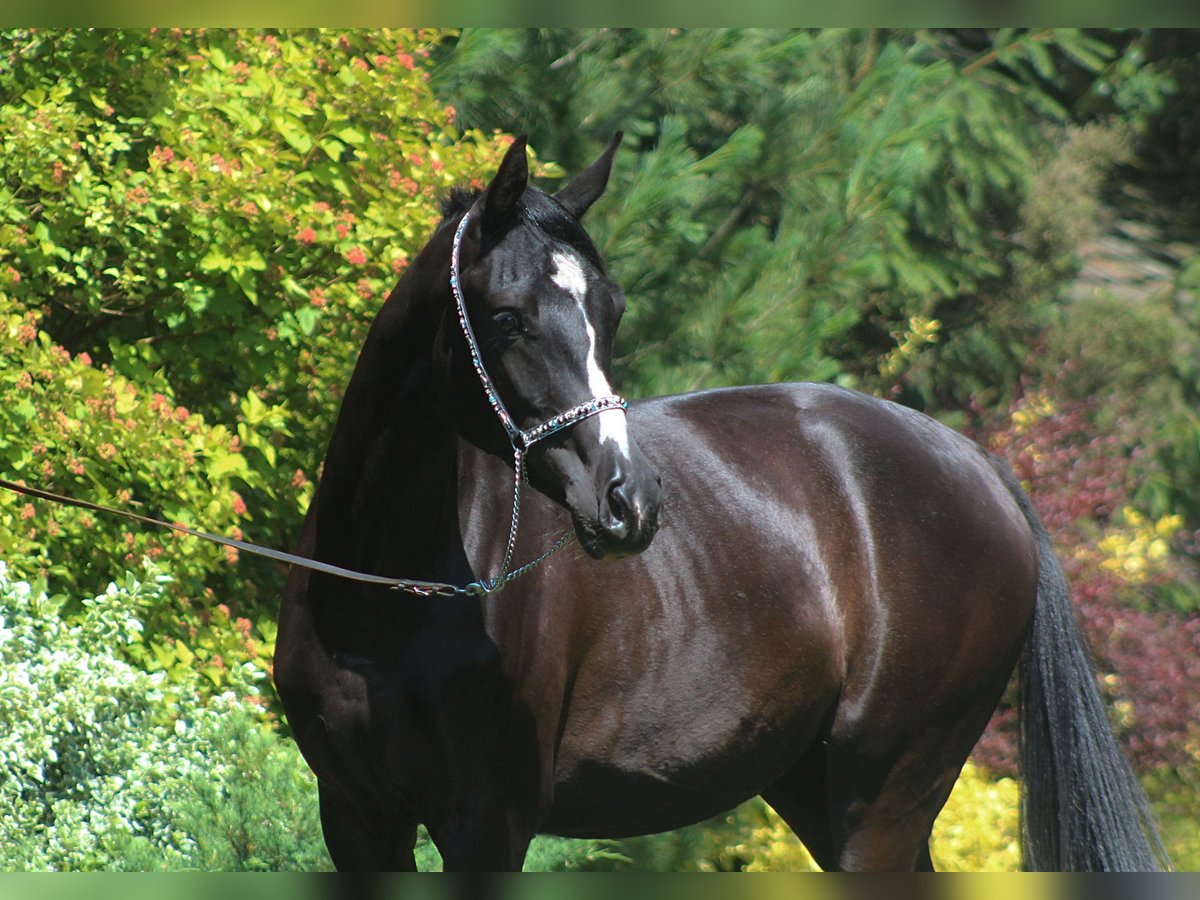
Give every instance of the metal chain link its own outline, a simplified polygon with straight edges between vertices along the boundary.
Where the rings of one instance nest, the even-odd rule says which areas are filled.
[[[510,527],[504,557],[498,574],[490,578],[481,579],[462,587],[447,584],[415,583],[398,580],[392,588],[424,597],[451,597],[474,596],[499,592],[510,582],[538,567],[569,543],[574,536],[574,527],[569,527],[558,540],[538,557],[510,571],[516,547],[520,519],[522,488],[526,484],[524,454],[522,450],[514,447],[514,489]]]
[[[565,546],[574,534],[573,528],[569,528],[556,543],[538,557],[514,570],[510,571],[516,543],[521,509],[521,498],[523,486],[526,482],[524,466],[524,452],[518,448],[514,448],[514,491],[511,523],[504,557],[499,574],[491,578],[478,581],[467,587],[469,589],[478,585],[487,593],[498,592],[511,581],[525,574],[540,565]]]

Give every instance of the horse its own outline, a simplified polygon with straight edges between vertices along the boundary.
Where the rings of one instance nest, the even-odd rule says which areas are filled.
[[[761,794],[826,870],[930,870],[930,830],[976,740],[1019,669],[1024,866],[1040,870],[1147,870],[1167,865],[1145,797],[1115,741],[1053,547],[1029,499],[1005,465],[969,439],[914,410],[829,384],[782,384],[716,389],[626,403],[612,388],[612,346],[625,299],[579,220],[607,186],[619,133],[596,161],[552,195],[530,184],[524,137],[514,141],[484,190],[451,192],[440,222],[379,311],[347,385],[297,554],[395,583],[292,568],[282,599],[273,677],[295,740],[317,779],[323,832],[333,863],[341,870],[412,870],[417,825],[424,824],[448,870],[517,871],[535,833],[611,839],[664,831],[707,819]]]

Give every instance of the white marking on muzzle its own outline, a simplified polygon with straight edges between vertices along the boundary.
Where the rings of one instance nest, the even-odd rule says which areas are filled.
[[[593,397],[602,397],[616,393],[598,364],[596,334],[587,314],[585,303],[587,288],[587,280],[580,261],[573,255],[562,252],[555,252],[552,257],[555,267],[551,280],[573,298],[583,320],[589,342],[587,365],[588,385]],[[618,409],[604,410],[595,416],[599,423],[601,442],[611,441],[616,443],[622,455],[629,460],[630,450],[625,411]]]

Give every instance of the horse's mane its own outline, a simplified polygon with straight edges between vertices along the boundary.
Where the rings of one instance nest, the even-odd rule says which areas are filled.
[[[470,208],[483,191],[481,189],[468,187],[463,185],[456,185],[451,188],[441,202],[441,211],[443,222],[449,221]]]
[[[530,188],[524,193],[517,206],[519,218],[551,237],[570,246],[604,272],[604,265],[593,243],[578,221],[558,202],[551,196],[536,188]],[[441,202],[442,218],[439,229],[469,210],[482,193],[480,189],[461,186],[453,186]]]

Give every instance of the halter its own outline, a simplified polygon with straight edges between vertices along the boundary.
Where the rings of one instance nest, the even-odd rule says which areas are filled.
[[[473,211],[473,207],[461,218],[454,235],[451,252],[449,281],[456,303],[458,318],[467,343],[473,367],[481,383],[490,406],[506,431],[514,452],[514,493],[511,523],[504,558],[499,574],[489,579],[482,579],[456,591],[469,594],[498,592],[510,581],[539,565],[564,546],[575,532],[570,527],[550,549],[531,562],[510,571],[519,525],[521,492],[525,479],[524,456],[535,443],[592,416],[608,410],[627,411],[627,401],[615,394],[592,398],[552,417],[528,430],[520,430],[512,419],[483,363],[481,351],[469,318],[461,285],[459,257],[462,240]]]

